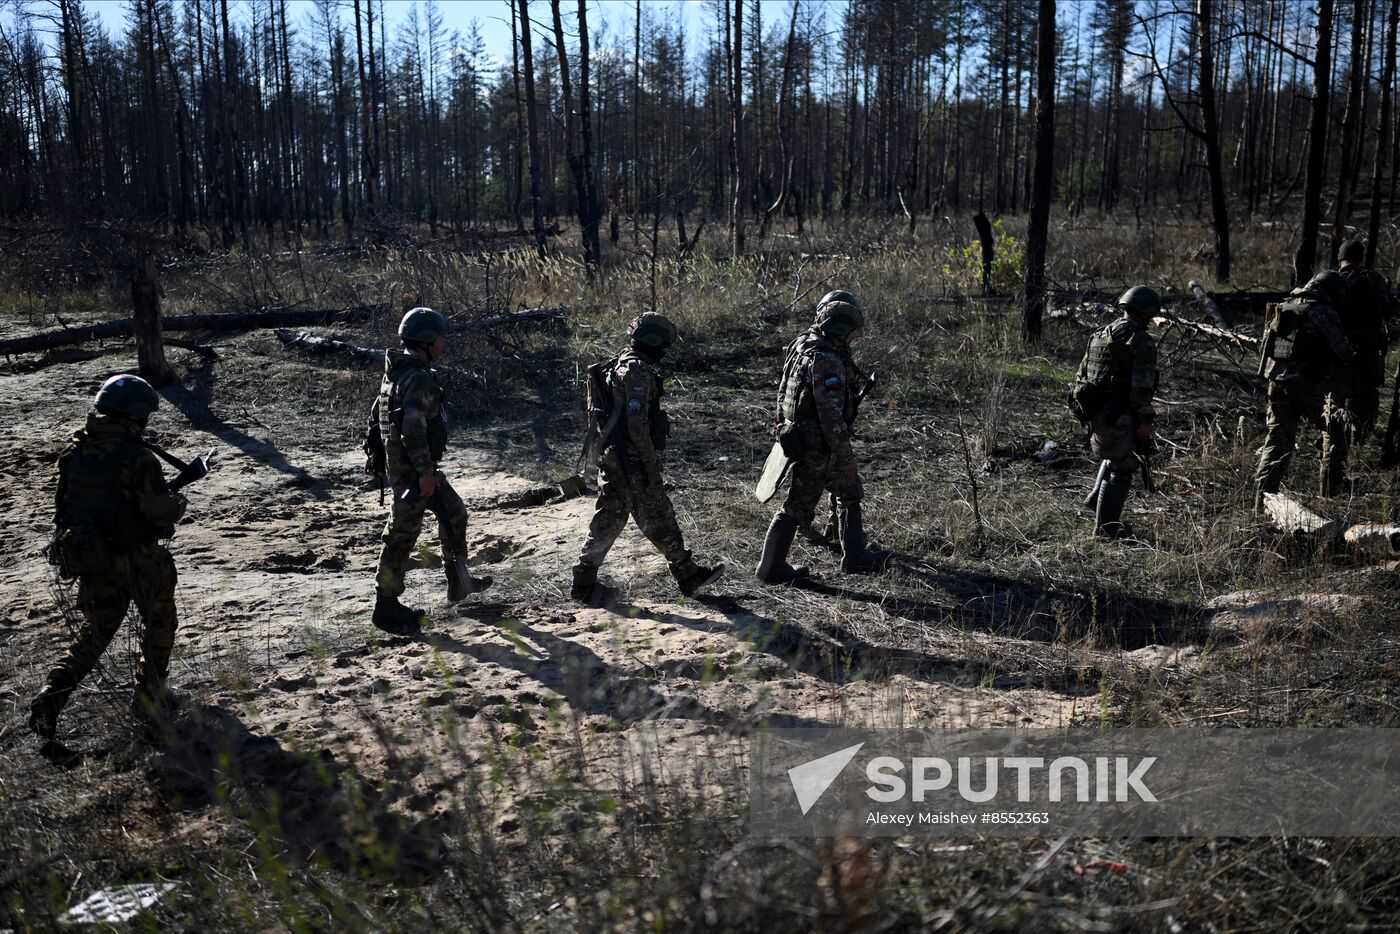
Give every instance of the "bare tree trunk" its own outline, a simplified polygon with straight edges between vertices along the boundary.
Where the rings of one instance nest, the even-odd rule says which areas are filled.
[[[792,10],[784,57],[783,71],[779,91],[779,108],[776,127],[780,152],[782,174],[779,191],[774,201],[765,211],[761,220],[760,241],[767,235],[773,216],[782,214],[786,203],[791,185],[794,157],[791,152],[787,123],[790,109],[791,81],[799,4],[799,0],[793,0]]]
[[[586,0],[578,0],[579,52],[580,85],[579,90],[579,113],[582,146],[580,155],[585,187],[584,201],[588,209],[582,232],[586,254],[591,249],[595,266],[601,263],[601,249],[599,231],[601,213],[593,161],[592,100],[590,82],[590,46],[587,21]]]
[[[1349,195],[1354,184],[1352,175],[1353,151],[1358,145],[1357,126],[1362,106],[1362,91],[1368,68],[1364,43],[1366,16],[1364,0],[1354,0],[1353,7],[1347,102],[1342,121],[1337,193],[1333,210],[1333,226],[1328,258],[1329,262],[1335,258],[1337,250],[1344,237],[1349,207]]]
[[[586,276],[589,283],[593,281],[597,263],[595,244],[589,239],[588,230],[592,221],[596,234],[596,223],[593,219],[593,207],[589,202],[591,193],[574,128],[575,111],[572,84],[567,57],[560,8],[560,0],[551,0],[552,20],[556,49],[560,65],[560,80],[564,109],[563,120],[565,137],[566,159],[574,184],[580,228],[580,236]]]
[[[744,254],[744,213],[746,209],[743,167],[743,70],[742,47],[743,21],[743,0],[734,0],[730,62],[731,84],[730,180],[732,189],[731,196],[730,225],[731,255],[736,259]]]
[[[1318,0],[1314,62],[1314,77],[1301,239],[1293,261],[1293,284],[1297,287],[1313,276],[1319,224],[1321,220],[1321,203],[1328,130],[1333,12],[1333,0]]]
[[[1385,49],[1378,131],[1373,165],[1371,201],[1369,216],[1366,261],[1367,265],[1375,265],[1387,154],[1393,116],[1393,86],[1396,68],[1397,25],[1400,20],[1400,0],[1390,0]]]
[[[1202,140],[1206,149],[1212,207],[1212,219],[1216,240],[1216,278],[1219,283],[1229,283],[1231,262],[1230,249],[1230,231],[1221,153],[1219,125],[1216,109],[1211,30],[1211,0],[1197,0],[1197,20],[1200,50],[1199,91],[1203,135]]]
[[[1045,303],[1045,267],[1047,247],[1048,219],[1053,182],[1055,67],[1055,28],[1056,0],[1038,0],[1037,18],[1035,124],[1035,153],[1027,235],[1027,264],[1025,286],[1026,293],[1023,317],[1023,333],[1027,340],[1039,340]]]
[[[371,222],[378,220],[381,210],[381,198],[379,168],[377,157],[376,126],[373,103],[373,88],[365,67],[363,38],[361,25],[360,0],[353,0],[356,34],[357,58],[360,83],[363,133],[362,170],[369,215]],[[372,56],[373,33],[371,28],[369,36]]]
[[[530,168],[530,176],[533,228],[538,255],[542,260],[547,254],[546,238],[541,205],[541,163],[530,21],[528,15],[528,0],[517,0],[521,25],[520,34],[521,52],[525,85],[525,102]]]
[[[156,277],[155,255],[148,253],[134,271],[131,288],[133,304],[133,331],[137,347],[138,374],[155,386],[166,385],[175,378],[164,354],[160,313],[161,290]]]

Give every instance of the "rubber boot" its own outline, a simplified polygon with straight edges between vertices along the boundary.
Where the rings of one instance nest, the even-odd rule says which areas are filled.
[[[886,550],[868,548],[863,524],[861,503],[845,504],[841,533],[842,556],[841,569],[844,573],[878,573],[884,570],[891,554]]]
[[[1131,529],[1121,521],[1122,514],[1131,485],[1132,475],[1114,471],[1102,486],[1099,495],[1096,512],[1096,523],[1094,532],[1095,536],[1117,539],[1125,538],[1131,536]]]
[[[770,584],[787,584],[809,577],[809,570],[804,566],[793,567],[788,564],[787,558],[797,530],[797,521],[780,511],[772,519],[763,544],[760,561],[756,570],[756,576],[762,582]]]
[[[692,596],[702,588],[722,577],[725,566],[721,564],[714,567],[707,567],[696,565],[692,560],[687,560],[672,566],[671,570],[683,595],[688,597]]]
[[[420,629],[418,612],[401,604],[397,597],[380,591],[376,591],[376,602],[372,618],[373,626],[392,635],[406,635],[416,632]]]
[[[448,585],[448,602],[457,603],[474,594],[481,593],[492,585],[493,577],[475,577],[469,574],[465,561],[458,559],[444,561],[444,570]]]
[[[598,580],[598,568],[588,564],[578,563],[572,569],[573,579],[570,594],[571,598],[579,603],[590,604],[595,602],[601,589]]]

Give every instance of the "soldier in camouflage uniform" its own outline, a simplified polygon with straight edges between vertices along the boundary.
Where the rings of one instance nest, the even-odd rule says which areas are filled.
[[[807,567],[788,565],[787,557],[797,530],[811,525],[817,504],[826,492],[833,492],[842,555],[841,570],[847,573],[873,573],[883,569],[889,558],[888,551],[868,548],[862,515],[863,488],[852,442],[852,429],[864,377],[854,362],[850,348],[864,322],[857,298],[846,291],[833,291],[819,301],[814,325],[787,345],[775,412],[780,442],[793,463],[789,471],[789,490],[781,510],[772,518],[755,575],[765,583],[790,583],[808,576]]]
[[[446,350],[448,322],[441,313],[429,308],[414,308],[403,317],[398,331],[402,348],[386,351],[384,377],[369,417],[383,439],[386,471],[394,492],[391,513],[382,536],[383,546],[378,564],[373,625],[390,633],[407,633],[418,629],[420,613],[399,603],[405,588],[405,574],[422,528],[425,511],[431,508],[437,517],[449,602],[458,602],[491,586],[492,580],[460,573],[456,556],[465,557],[468,512],[439,467],[447,446],[447,424],[437,372],[431,366]]]
[[[1122,520],[1122,514],[1139,462],[1139,453],[1151,444],[1154,416],[1153,398],[1158,380],[1156,344],[1148,329],[1152,318],[1161,311],[1160,295],[1149,286],[1139,285],[1128,289],[1117,301],[1124,315],[1093,335],[1078,370],[1074,395],[1080,415],[1088,415],[1091,454],[1099,462],[1108,461],[1109,473],[1096,488],[1094,535],[1120,539],[1131,535],[1131,530]]]
[[[149,384],[135,375],[117,375],[102,384],[86,423],[59,458],[54,542],[48,554],[64,576],[78,576],[77,604],[85,619],[70,648],[48,676],[44,688],[31,704],[30,728],[44,739],[53,739],[59,714],[82,679],[95,667],[134,602],[142,618],[141,657],[133,708],[148,719],[162,712],[166,698],[166,681],[178,621],[174,597],[177,576],[173,558],[158,540],[170,537],[187,504],[183,496],[170,491],[157,458],[141,439],[150,415],[159,407],[159,396]]]
[[[665,557],[682,593],[689,597],[722,575],[724,566],[706,567],[698,565],[685,547],[670,498],[664,487],[660,454],[669,433],[669,421],[661,408],[663,381],[656,367],[677,336],[673,323],[663,315],[649,311],[635,318],[630,324],[631,346],[603,366],[606,399],[593,402],[607,413],[600,440],[598,493],[588,535],[573,573],[572,597],[585,602],[598,599],[598,571],[631,515],[644,534]]]
[[[1395,313],[1389,287],[1382,275],[1364,266],[1365,246],[1360,240],[1349,240],[1339,247],[1339,272],[1346,284],[1346,299],[1337,310],[1350,342],[1358,352],[1356,382],[1346,404],[1357,444],[1364,444],[1374,428],[1379,409],[1380,390],[1385,380],[1385,359],[1389,344],[1388,324]]]
[[[1289,469],[1300,423],[1305,419],[1324,433],[1324,494],[1338,493],[1345,481],[1345,464],[1350,432],[1345,404],[1356,387],[1357,352],[1336,309],[1346,301],[1346,282],[1338,272],[1323,272],[1292,293],[1291,299],[1274,309],[1265,339],[1265,377],[1268,381],[1267,433],[1256,472],[1256,510],[1262,505],[1263,493],[1277,493]]]

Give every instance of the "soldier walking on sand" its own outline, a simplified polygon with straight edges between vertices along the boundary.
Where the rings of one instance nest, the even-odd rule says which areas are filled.
[[[94,668],[126,616],[128,605],[134,602],[142,618],[141,655],[132,710],[141,718],[153,722],[166,712],[166,682],[177,625],[175,590],[177,576],[173,558],[158,540],[171,537],[186,508],[186,499],[167,484],[155,452],[141,439],[149,417],[159,407],[159,394],[142,378],[123,374],[108,379],[99,390],[86,423],[59,458],[54,540],[47,553],[64,578],[78,578],[77,605],[85,619],[69,649],[48,676],[44,687],[31,704],[29,726],[39,737],[54,739],[58,716],[83,678]]]
[[[831,291],[819,302],[813,325],[787,345],[775,416],[782,453],[790,462],[788,492],[781,510],[774,515],[766,535],[755,576],[764,583],[787,584],[809,576],[807,567],[789,565],[787,558],[797,530],[811,525],[816,506],[825,491],[833,492],[842,555],[841,570],[847,573],[872,573],[882,570],[890,557],[887,551],[868,548],[862,515],[863,487],[853,446],[852,427],[865,380],[851,356],[851,345],[865,322],[857,299],[849,291]]]
[[[669,434],[669,420],[661,407],[663,384],[657,366],[678,335],[673,323],[662,314],[647,311],[630,322],[631,346],[611,360],[589,367],[589,406],[594,420],[586,448],[595,451],[598,467],[598,493],[588,535],[573,571],[572,598],[587,602],[598,598],[598,571],[631,515],[643,533],[665,557],[683,595],[690,596],[722,576],[724,566],[699,566],[685,546],[672,504],[663,484],[661,454]]]
[[[1356,387],[1357,351],[1347,336],[1338,308],[1346,301],[1346,282],[1340,273],[1322,272],[1294,291],[1287,302],[1270,306],[1261,355],[1263,359],[1262,375],[1268,380],[1267,434],[1262,447],[1256,474],[1255,509],[1262,507],[1264,493],[1277,493],[1292,461],[1299,425],[1305,419],[1323,432],[1323,493],[1330,496],[1340,491],[1344,484],[1350,422],[1345,406]]]
[[[432,364],[446,351],[448,323],[442,312],[420,306],[406,313],[397,331],[403,347],[386,351],[385,369],[378,396],[370,412],[369,437],[382,439],[384,469],[393,491],[391,514],[382,535],[383,544],[376,576],[376,599],[372,620],[375,627],[399,635],[418,630],[420,613],[399,603],[405,588],[405,575],[428,508],[437,518],[449,602],[456,603],[491,586],[491,577],[471,577],[466,564],[466,533],[469,513],[439,467],[447,447],[447,429],[442,390]]]
[[[1154,418],[1153,398],[1158,381],[1156,342],[1148,330],[1151,319],[1161,311],[1160,295],[1148,285],[1137,285],[1124,292],[1116,302],[1124,315],[1092,335],[1078,371],[1070,402],[1072,411],[1089,426],[1091,455],[1100,463],[1099,476],[1089,501],[1096,509],[1094,535],[1109,538],[1126,538],[1133,533],[1121,519],[1134,476],[1150,452]]]
[[[1357,445],[1364,445],[1374,428],[1379,409],[1380,392],[1385,380],[1385,360],[1389,345],[1388,324],[1395,313],[1388,284],[1380,274],[1364,266],[1365,244],[1357,239],[1342,243],[1338,252],[1339,272],[1346,285],[1346,299],[1337,310],[1349,341],[1357,351],[1356,381],[1346,403]]]

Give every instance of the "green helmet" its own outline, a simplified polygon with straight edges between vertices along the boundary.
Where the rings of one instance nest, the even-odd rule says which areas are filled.
[[[835,302],[843,302],[852,306],[858,310],[861,308],[858,298],[848,291],[842,290],[834,290],[827,293],[821,298],[817,304],[817,309],[819,310],[828,304]]]
[[[1346,282],[1340,273],[1333,271],[1324,271],[1314,276],[1299,290],[1304,293],[1309,293],[1325,302],[1333,303],[1343,301],[1346,293]]]
[[[416,307],[407,312],[401,321],[398,331],[399,340],[404,343],[431,343],[448,332],[449,326],[446,317],[439,311],[425,307]]]
[[[1148,285],[1137,285],[1126,290],[1119,298],[1116,304],[1120,307],[1126,307],[1139,314],[1151,317],[1161,312],[1161,301],[1159,293]]]
[[[633,342],[650,348],[665,349],[676,341],[677,331],[674,325],[665,315],[654,312],[645,312],[634,318],[629,325],[629,331]]]
[[[830,336],[845,336],[864,326],[863,315],[858,305],[849,303],[843,300],[836,300],[819,306],[815,321],[816,327],[823,333]]]
[[[138,421],[145,421],[159,407],[160,397],[149,383],[140,377],[129,374],[118,374],[105,381],[97,392],[94,402],[95,407],[104,414],[123,416]]]
[[[1364,261],[1365,253],[1365,244],[1362,240],[1353,239],[1344,242],[1340,245],[1338,253],[1338,262],[1344,261],[1353,264],[1359,264]]]

